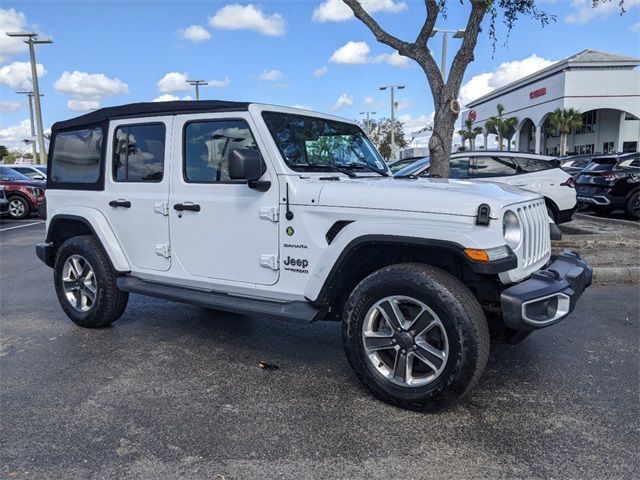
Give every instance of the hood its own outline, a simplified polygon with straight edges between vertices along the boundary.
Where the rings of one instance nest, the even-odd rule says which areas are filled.
[[[542,198],[538,194],[505,184],[463,180],[422,178],[418,179],[400,179],[392,178],[382,178],[350,179],[327,183],[320,192],[319,205],[324,206],[347,207],[408,211],[455,215],[476,216],[479,205],[484,203],[490,205],[492,218],[497,218],[497,213],[506,205]]]
[[[36,187],[41,189],[45,189],[46,183],[44,182],[27,180],[21,181],[23,180],[14,180],[6,181],[0,180],[0,186],[17,186]]]

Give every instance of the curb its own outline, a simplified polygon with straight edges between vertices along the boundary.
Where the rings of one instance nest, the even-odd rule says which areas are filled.
[[[610,284],[640,284],[640,267],[593,267],[593,279],[592,283],[597,285]]]

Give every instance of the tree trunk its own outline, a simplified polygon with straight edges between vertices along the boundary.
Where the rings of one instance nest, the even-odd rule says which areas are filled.
[[[449,109],[448,102],[444,102],[448,105],[444,107],[437,108],[434,118],[433,131],[429,142],[430,158],[430,175],[445,178],[449,177],[450,167],[450,158],[452,146],[451,140],[455,129],[455,123],[457,116]]]
[[[503,151],[503,139],[502,134],[499,133],[498,135],[499,151]]]

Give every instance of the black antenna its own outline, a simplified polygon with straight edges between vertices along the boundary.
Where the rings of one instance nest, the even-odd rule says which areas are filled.
[[[286,211],[285,218],[290,221],[294,218],[294,214],[290,211],[289,204],[289,192],[288,183],[286,183]]]

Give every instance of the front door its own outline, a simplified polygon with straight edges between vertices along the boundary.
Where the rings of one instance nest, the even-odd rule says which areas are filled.
[[[134,270],[146,270],[167,271],[170,266],[169,231],[168,209],[171,157],[169,137],[172,130],[173,117],[167,116],[150,119],[120,120],[111,122],[109,130],[109,141],[107,149],[107,164],[105,174],[105,202],[106,216]]]
[[[279,202],[278,183],[275,174],[266,157],[267,170],[261,179],[271,181],[270,187],[265,193],[249,187],[246,181],[231,180],[228,171],[229,152],[234,149],[256,149],[266,152],[247,113],[221,114],[202,114],[176,117],[174,138],[178,139],[175,152],[180,158],[172,179],[170,222],[172,254],[174,261],[178,261],[189,275],[221,280],[266,285],[275,284],[278,279],[278,220],[277,215]]]

